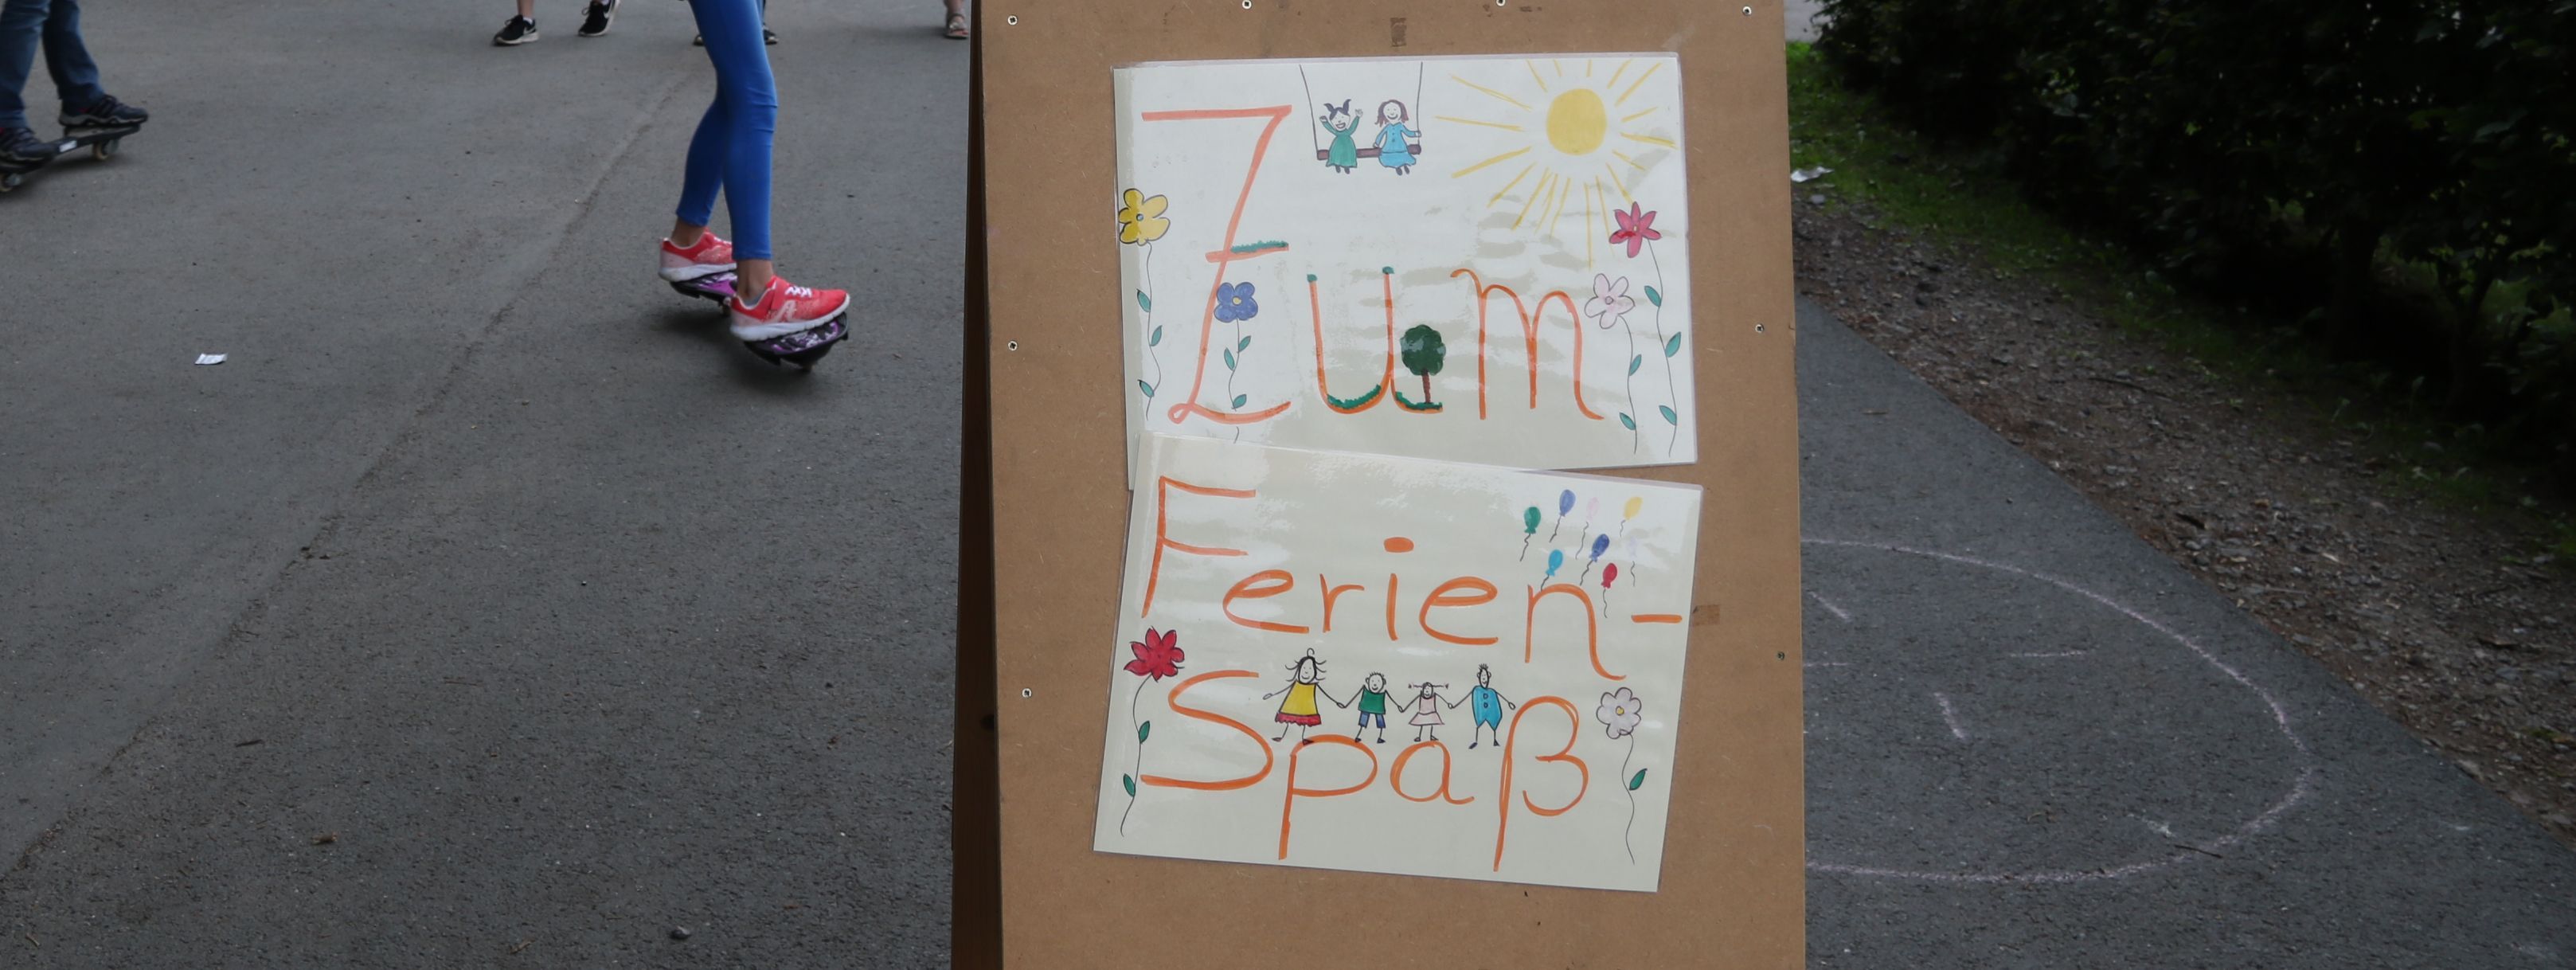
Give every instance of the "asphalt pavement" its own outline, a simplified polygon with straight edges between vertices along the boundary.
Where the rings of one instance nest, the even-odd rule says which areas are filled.
[[[1810,965],[1835,968],[2310,967],[2534,968],[2576,965],[2576,855],[2342,684],[2017,449],[1813,305],[1801,302],[1799,339],[1804,552]]]
[[[857,292],[853,339],[811,376],[772,369],[730,342],[712,306],[676,297],[653,277],[654,243],[669,228],[685,145],[714,87],[683,4],[629,0],[609,36],[577,39],[578,3],[546,0],[538,44],[493,48],[506,3],[209,2],[88,6],[85,27],[113,91],[156,114],[110,163],[71,162],[0,200],[9,342],[0,357],[0,547],[10,550],[0,591],[0,841],[19,864],[0,878],[0,966],[587,966],[658,961],[763,966],[926,966],[945,959],[947,780],[967,45],[940,38],[935,4],[772,2],[782,105],[775,228],[782,276]]]
[[[0,846],[0,966],[595,966],[912,967],[944,964],[966,46],[938,38],[934,3],[773,1],[782,118],[777,233],[785,276],[859,292],[853,339],[811,376],[770,369],[729,343],[712,308],[672,296],[649,273],[711,76],[681,5],[630,0],[609,37],[576,39],[577,2],[542,0],[539,44],[493,49],[505,4],[210,0],[185,6],[92,5],[85,22],[113,89],[157,114],[111,163],[71,162],[0,204],[0,505]],[[1802,307],[1812,964],[1821,967],[2547,967],[2576,965],[2576,857],[2017,451],[1812,307]]]

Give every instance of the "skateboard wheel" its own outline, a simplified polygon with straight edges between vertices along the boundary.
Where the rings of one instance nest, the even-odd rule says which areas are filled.
[[[120,139],[110,139],[96,143],[92,147],[92,152],[95,159],[102,161],[107,160],[115,154]]]
[[[0,194],[16,189],[23,181],[23,177],[17,173],[0,174]]]

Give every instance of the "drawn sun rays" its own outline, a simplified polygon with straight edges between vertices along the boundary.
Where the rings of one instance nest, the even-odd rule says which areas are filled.
[[[1575,248],[1564,234],[1566,216],[1577,216],[1586,268],[1593,266],[1596,246],[1610,232],[1609,212],[1635,200],[1622,173],[1642,173],[1650,166],[1640,155],[1679,147],[1664,125],[1674,121],[1674,108],[1638,97],[1665,62],[1578,60],[1570,67],[1564,59],[1526,60],[1527,86],[1516,75],[1506,91],[1451,74],[1451,81],[1482,95],[1480,117],[1437,115],[1439,121],[1522,134],[1516,146],[1468,164],[1450,174],[1454,178],[1482,177],[1502,180],[1487,202],[1488,209],[1513,208],[1512,229],[1556,240],[1570,252]]]

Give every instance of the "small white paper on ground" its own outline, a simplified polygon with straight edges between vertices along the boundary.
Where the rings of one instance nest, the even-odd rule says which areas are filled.
[[[196,365],[214,365],[224,363],[229,355],[221,354],[199,354],[195,361]]]
[[[1829,174],[1834,171],[1828,167],[1818,166],[1813,168],[1801,169],[1793,169],[1791,176],[1793,183],[1803,183],[1817,179]]]

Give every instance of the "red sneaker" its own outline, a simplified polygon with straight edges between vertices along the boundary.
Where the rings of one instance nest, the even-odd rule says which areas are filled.
[[[693,246],[684,249],[675,245],[667,238],[661,242],[659,276],[667,282],[686,282],[718,273],[729,272],[736,270],[732,244],[707,230]]]
[[[730,329],[735,338],[747,342],[757,342],[814,329],[839,317],[845,312],[851,300],[844,290],[817,290],[792,284],[774,275],[756,303],[746,304],[739,293],[728,303]]]

